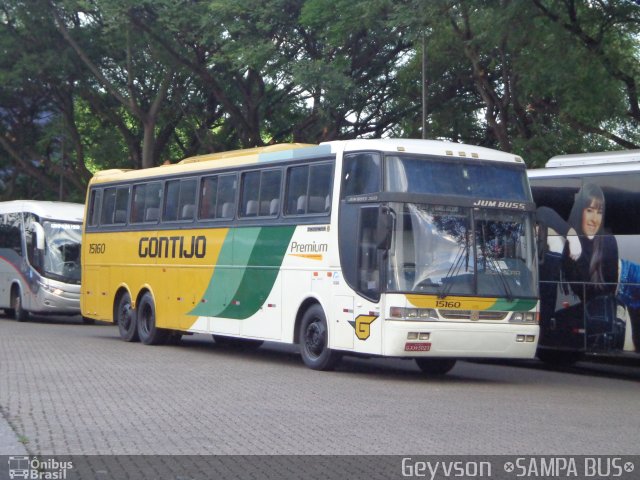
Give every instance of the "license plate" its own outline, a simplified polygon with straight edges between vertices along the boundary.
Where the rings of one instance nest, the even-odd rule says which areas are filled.
[[[421,343],[407,342],[405,345],[405,351],[413,352],[422,351],[430,351],[431,345],[431,343]]]

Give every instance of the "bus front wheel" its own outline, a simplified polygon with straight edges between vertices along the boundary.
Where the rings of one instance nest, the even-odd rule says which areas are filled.
[[[135,310],[132,307],[130,294],[126,292],[120,296],[116,310],[116,316],[115,320],[118,326],[119,332],[122,340],[129,342],[133,342],[138,341],[139,337],[138,336],[136,316]]]
[[[316,370],[330,370],[334,368],[340,359],[340,353],[328,348],[328,329],[325,315],[321,306],[317,304],[310,307],[304,314],[301,321],[299,338],[300,342],[300,350],[303,361],[309,368]]]
[[[155,305],[152,295],[148,292],[146,292],[141,299],[137,308],[137,319],[138,335],[142,343],[146,345],[156,345],[166,343],[168,331],[157,327],[156,324]]]
[[[13,312],[13,317],[19,322],[23,322],[27,321],[28,317],[28,312],[22,308],[22,301],[20,289],[16,288],[12,293],[11,302],[11,309]]]
[[[444,358],[415,358],[416,363],[424,375],[444,375],[450,371],[454,367],[456,363],[456,359]]]

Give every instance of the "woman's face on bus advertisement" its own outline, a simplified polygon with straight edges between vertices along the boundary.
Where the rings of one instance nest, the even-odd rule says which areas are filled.
[[[585,235],[590,238],[594,237],[600,228],[602,222],[603,212],[602,206],[594,199],[592,199],[590,205],[583,210],[582,221],[582,230]]]

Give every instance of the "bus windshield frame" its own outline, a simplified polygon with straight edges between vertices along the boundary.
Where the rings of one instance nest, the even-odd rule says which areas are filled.
[[[392,239],[386,262],[386,293],[400,293],[435,294],[442,298],[449,295],[503,297],[511,300],[515,298],[536,298],[538,290],[535,247],[533,233],[533,217],[531,212],[503,209],[479,208],[445,205],[393,202],[387,205],[394,219]]]
[[[45,243],[44,256],[42,262],[42,275],[47,278],[54,280],[72,284],[80,284],[81,278],[81,249],[82,227],[81,223],[56,220],[54,219],[41,219],[44,232],[44,245]]]

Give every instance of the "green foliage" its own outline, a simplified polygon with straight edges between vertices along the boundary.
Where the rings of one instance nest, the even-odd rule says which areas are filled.
[[[0,188],[0,197],[58,198],[60,178],[64,180],[66,197],[81,198],[91,173],[105,168],[140,168],[197,154],[286,141],[316,142],[338,138],[422,135],[422,44],[426,44],[427,136],[511,150],[523,156],[530,165],[540,165],[555,154],[621,148],[640,148],[640,9],[632,1],[492,0],[263,0],[193,0],[5,0],[0,8]]]

